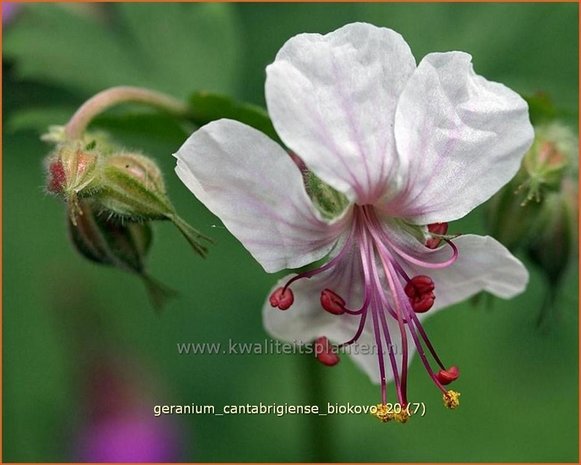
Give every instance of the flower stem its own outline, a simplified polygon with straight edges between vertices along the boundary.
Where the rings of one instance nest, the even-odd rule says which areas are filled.
[[[143,88],[124,86],[120,86],[107,89],[97,94],[84,103],[71,118],[65,127],[65,134],[68,139],[76,139],[80,138],[92,120],[98,115],[108,109],[118,104],[132,102],[146,104],[160,109],[176,116],[186,116],[190,113],[188,106],[182,102],[172,97],[162,93]]]
[[[331,416],[324,417],[316,415],[308,415],[306,418],[308,422],[306,430],[309,457],[307,461],[316,462],[333,462],[333,446],[330,432],[332,431]],[[305,392],[305,403],[308,405],[315,405],[319,406],[319,412],[325,413],[327,409],[327,403],[329,399],[325,373],[323,373],[322,366],[310,357],[300,357],[299,362],[301,365],[301,376]]]

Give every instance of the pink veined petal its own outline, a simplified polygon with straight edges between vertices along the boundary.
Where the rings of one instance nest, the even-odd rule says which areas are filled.
[[[237,237],[267,272],[276,272],[282,269],[299,267],[321,258],[330,251],[343,227],[344,217],[331,222],[323,219],[310,200],[305,190],[302,175],[288,154],[276,143],[255,129],[232,120],[219,120],[206,125],[191,135],[175,155],[178,160],[176,170],[179,178],[206,207],[221,219],[230,232]]]
[[[421,62],[409,80],[399,100],[395,121],[395,136],[397,148],[403,161],[407,166],[404,172],[407,176],[402,189],[397,196],[386,199],[383,210],[392,215],[402,217],[416,224],[426,224],[453,220],[462,217],[489,198],[516,174],[524,154],[531,145],[534,134],[529,120],[527,103],[517,94],[502,84],[489,81],[474,73],[470,55],[460,52],[428,54]]]
[[[346,195],[353,201],[361,204],[372,203],[397,183],[401,175],[394,143],[393,127],[397,102],[406,82],[415,69],[415,61],[407,44],[400,35],[392,30],[354,22],[324,36],[319,34],[300,34],[288,40],[277,55],[275,62],[267,67],[266,96],[269,111],[276,129],[284,143],[305,161],[306,165],[324,181]]]

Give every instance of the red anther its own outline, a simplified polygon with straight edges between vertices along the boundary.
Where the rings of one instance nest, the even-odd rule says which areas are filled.
[[[321,293],[320,299],[321,305],[323,309],[332,314],[339,315],[345,313],[345,301],[337,294],[333,291],[329,289],[324,289]]]
[[[66,180],[66,175],[61,161],[57,160],[49,165],[49,169],[50,175],[49,183],[47,187],[48,191],[55,193],[61,193],[64,187]]]
[[[314,344],[315,354],[316,358],[322,363],[327,366],[333,366],[340,362],[340,357],[333,351],[328,339],[324,336],[316,339]]]
[[[439,235],[446,235],[448,228],[448,223],[444,222],[442,223],[435,223],[428,225],[428,232]],[[434,249],[438,247],[441,241],[441,239],[437,237],[433,237],[426,240],[426,247],[431,248],[429,249]]]
[[[430,277],[423,275],[420,275],[412,277],[405,287],[405,292],[408,297],[415,297],[419,294],[423,294],[431,292],[435,289],[435,285]]]
[[[459,371],[456,366],[452,366],[446,370],[440,370],[435,376],[442,385],[447,385],[459,378]]]
[[[279,287],[272,293],[269,299],[271,306],[277,308],[281,310],[286,310],[291,307],[294,301],[294,296],[292,290],[289,288]]]
[[[404,290],[409,299],[413,309],[417,313],[422,313],[428,311],[433,305],[435,300],[435,296],[433,292],[435,288],[435,286],[431,278],[424,275],[420,275],[412,278],[406,285]]]

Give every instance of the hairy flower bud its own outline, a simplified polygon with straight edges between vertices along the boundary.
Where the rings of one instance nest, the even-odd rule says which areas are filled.
[[[577,239],[577,200],[576,177],[577,139],[571,130],[556,122],[537,126],[535,140],[530,150],[526,154],[521,168],[516,177],[487,203],[487,220],[489,232],[512,250],[522,249],[538,267],[546,279],[548,286],[538,322],[540,324],[552,308],[564,273],[570,262]]]
[[[527,255],[540,269],[549,285],[537,322],[540,326],[544,322],[551,311],[556,311],[555,301],[565,272],[569,265],[573,256],[578,239],[577,233],[578,215],[578,207],[577,184],[573,178],[568,178],[563,181],[561,192],[548,194],[543,203],[543,209],[539,214],[537,224],[526,249]]]
[[[122,153],[109,156],[105,159],[102,172],[102,181],[103,189],[98,197],[103,207],[119,216],[136,220],[143,219],[163,219],[175,212],[172,205],[167,196],[161,173],[156,163],[143,155],[132,153]]]
[[[82,255],[99,264],[113,266],[139,275],[145,284],[155,307],[159,309],[173,292],[154,280],[146,272],[145,259],[151,244],[151,221],[166,220],[173,222],[195,251],[204,257],[207,252],[207,242],[212,242],[193,228],[177,214],[167,195],[161,171],[153,160],[141,154],[125,151],[112,140],[107,132],[87,130],[94,118],[108,109],[121,103],[133,102],[149,105],[181,118],[189,117],[189,106],[169,96],[144,88],[121,86],[104,90],[86,101],[72,116],[65,126],[51,126],[41,139],[55,146],[46,159],[47,191],[61,197],[67,204],[70,235],[75,246]]]
[[[525,156],[520,170],[512,181],[496,194],[487,205],[487,222],[490,233],[505,244],[509,249],[514,250],[529,243],[536,234],[538,218],[544,208],[544,200],[552,194],[561,191],[565,179],[576,171],[577,147],[577,138],[571,130],[561,124],[555,122],[535,127],[535,140],[532,146]]]
[[[167,195],[161,172],[153,160],[140,154],[124,152],[108,156],[104,162],[102,172],[102,188],[97,197],[100,206],[114,215],[132,221],[157,220],[168,220],[172,221],[196,252],[203,256],[208,252],[204,242],[211,242],[208,238],[197,231],[181,218],[177,214]]]
[[[168,298],[176,293],[147,274],[145,260],[152,242],[152,231],[149,223],[142,223],[123,221],[99,211],[99,207],[93,200],[78,200],[78,206],[80,213],[75,224],[69,219],[69,229],[72,241],[80,253],[91,261],[104,265],[112,266],[128,272],[137,274],[143,281],[146,287],[152,303],[157,310],[161,309]]]
[[[99,264],[111,266],[136,274],[143,280],[155,309],[160,309],[168,298],[176,293],[155,280],[146,272],[145,259],[150,247],[152,234],[150,220],[169,220],[173,222],[198,254],[205,256],[209,239],[199,233],[178,216],[167,195],[161,172],[155,162],[143,155],[120,151],[103,138],[88,140],[86,134],[82,140],[60,142],[46,160],[48,191],[63,198],[67,203],[70,235],[75,246],[82,255]]]
[[[100,187],[99,181],[100,169],[100,157],[92,145],[85,146],[79,142],[71,142],[58,145],[54,151],[49,155],[45,161],[48,176],[47,183],[47,190],[52,193],[61,196],[68,201],[74,200],[78,197],[86,197],[98,191]]]
[[[533,145],[524,157],[522,169],[521,182],[518,188],[525,193],[524,204],[532,200],[540,201],[545,192],[559,190],[563,176],[575,166],[578,154],[578,140],[574,133],[567,127],[561,124],[554,122],[549,124],[540,125],[535,128],[535,139]]]
[[[543,203],[543,207],[538,216],[538,220],[532,237],[527,246],[527,252],[529,256],[542,270],[551,285],[557,285],[569,263],[577,241],[576,234],[577,228],[578,202],[576,182],[572,179],[566,179],[563,184],[562,192],[556,193],[549,193]]]
[[[486,217],[489,233],[504,244],[509,250],[515,250],[526,243],[530,236],[533,225],[542,205],[540,202],[530,202],[523,204],[521,199],[515,192],[516,187],[513,181],[495,195],[486,205]]]

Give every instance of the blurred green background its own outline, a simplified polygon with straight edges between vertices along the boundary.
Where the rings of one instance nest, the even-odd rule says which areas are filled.
[[[169,192],[181,216],[217,240],[206,261],[194,255],[170,224],[158,224],[149,267],[152,274],[181,292],[161,316],[153,313],[139,279],[121,272],[93,265],[76,254],[67,237],[63,204],[44,194],[42,160],[49,149],[38,137],[48,124],[62,124],[81,103],[100,89],[119,84],[145,85],[183,98],[197,90],[212,90],[263,105],[264,69],[288,37],[301,32],[327,32],[352,21],[365,21],[398,30],[409,43],[418,61],[430,51],[464,50],[472,54],[476,72],[525,94],[540,91],[548,93],[573,127],[577,127],[578,5],[570,4],[169,4],[27,4],[3,26],[3,222],[4,226],[3,337],[3,461],[39,461],[98,460],[84,444],[100,436],[118,439],[133,431],[107,423],[116,413],[136,404],[138,423],[151,421],[153,404],[195,404],[311,403],[314,390],[330,402],[368,404],[379,401],[379,390],[347,358],[335,369],[327,369],[308,356],[190,356],[177,354],[177,342],[261,342],[265,339],[260,310],[275,277],[267,274],[175,177],[172,154],[187,136],[181,127],[142,109],[119,109],[120,119],[101,122],[122,142],[157,158],[165,174]],[[173,416],[168,427],[151,426],[150,444],[173,445],[162,460],[205,461],[527,461],[576,462],[578,458],[578,362],[577,263],[571,266],[556,305],[558,312],[547,329],[540,330],[534,325],[546,287],[538,271],[532,269],[528,292],[511,301],[495,301],[493,306],[459,304],[427,321],[427,331],[443,357],[461,368],[462,407],[448,412],[417,358],[410,370],[410,399],[426,401],[427,415],[404,424],[382,424],[367,416],[308,417],[304,416]],[[484,233],[482,209],[478,209],[451,229]]]

